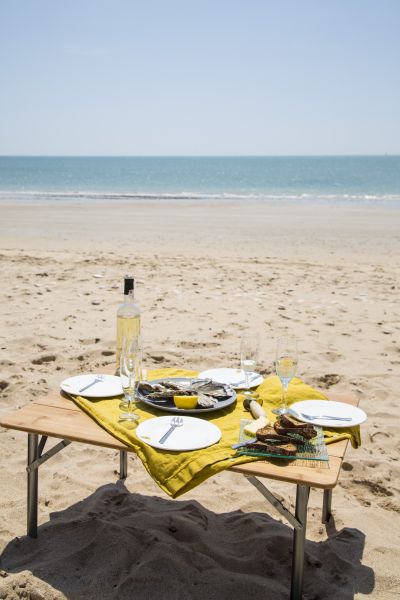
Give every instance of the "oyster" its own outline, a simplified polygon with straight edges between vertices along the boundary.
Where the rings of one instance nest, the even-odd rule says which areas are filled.
[[[166,389],[177,391],[181,390],[183,386],[173,382],[169,381],[163,381],[160,385],[159,383],[160,386]]]
[[[221,398],[228,397],[231,393],[225,385],[220,383],[209,380],[202,380],[204,381],[198,380],[200,381],[195,382],[191,387],[199,392],[207,394],[216,398]]]
[[[156,383],[146,382],[148,381],[141,381],[139,385],[139,391],[143,393],[144,392],[150,392],[160,391],[163,389],[161,385]]]
[[[198,396],[197,406],[200,408],[211,408],[216,406],[218,402],[216,399],[206,394],[199,392]]]

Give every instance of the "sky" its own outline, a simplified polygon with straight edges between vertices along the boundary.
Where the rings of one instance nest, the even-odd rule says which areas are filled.
[[[0,155],[305,155],[400,154],[400,0],[7,0],[0,0]]]

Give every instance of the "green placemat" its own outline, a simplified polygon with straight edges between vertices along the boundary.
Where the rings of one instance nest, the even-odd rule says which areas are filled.
[[[325,462],[330,461],[324,439],[324,433],[322,427],[314,426],[314,428],[317,432],[317,435],[314,439],[306,440],[304,446],[299,446],[295,456],[280,455],[275,453],[271,453],[260,450],[249,449],[245,447],[237,449],[237,453],[240,455],[259,457],[263,457],[280,458],[293,461],[304,461],[320,461]],[[239,443],[252,439],[252,436],[250,436],[244,432],[245,426],[253,421],[246,419],[241,419],[240,424]],[[293,437],[297,437],[303,440],[301,436],[294,435]]]

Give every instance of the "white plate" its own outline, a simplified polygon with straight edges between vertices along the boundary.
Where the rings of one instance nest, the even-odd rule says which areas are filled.
[[[367,417],[366,413],[359,408],[349,404],[335,401],[317,400],[304,400],[293,404],[289,407],[297,414],[299,420],[317,425],[328,427],[343,428],[358,425],[366,421]],[[301,412],[311,416],[327,415],[337,417],[350,417],[351,421],[344,421],[320,418],[318,419],[309,419],[301,415]]]
[[[242,369],[224,368],[217,368],[204,371],[199,374],[199,378],[210,378],[214,381],[230,385],[236,389],[247,389],[244,383],[245,377],[245,373]],[[249,372],[250,387],[255,387],[259,385],[263,382],[263,376],[255,372]]]
[[[61,382],[60,386],[62,390],[70,394],[79,395],[90,398],[97,398],[114,397],[123,394],[121,382],[119,377],[110,375],[103,375],[103,380],[93,385],[82,392],[79,391],[93,381],[97,374],[84,374],[68,378]]]
[[[155,448],[172,451],[189,451],[204,448],[217,443],[221,437],[221,430],[214,424],[195,417],[182,417],[183,421],[182,426],[178,427],[174,430],[162,445],[158,442],[168,430],[171,423],[171,416],[163,416],[146,420],[136,427],[136,434],[139,439],[149,445]]]

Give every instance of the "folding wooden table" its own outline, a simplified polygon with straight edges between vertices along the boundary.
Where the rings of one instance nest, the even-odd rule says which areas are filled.
[[[3,418],[0,425],[6,428],[28,432],[27,487],[27,535],[37,538],[38,484],[38,467],[72,442],[77,442],[115,449],[120,452],[120,464],[119,477],[124,480],[127,476],[127,455],[133,450],[109,434],[69,399],[58,392],[28,404]],[[290,600],[301,600],[302,594],[304,559],[304,544],[306,532],[307,506],[311,487],[323,489],[322,523],[330,519],[332,490],[336,485],[348,442],[344,440],[328,445],[329,462],[318,466],[314,460],[312,466],[293,464],[288,461],[271,460],[259,461],[231,467],[230,471],[243,474],[257,489],[287,520],[294,528],[291,587]],[[260,478],[285,481],[296,485],[296,494],[295,515],[286,509],[283,505],[260,480]],[[330,398],[356,405],[358,400],[346,394],[335,394]],[[49,437],[62,440],[44,453],[44,448]]]

